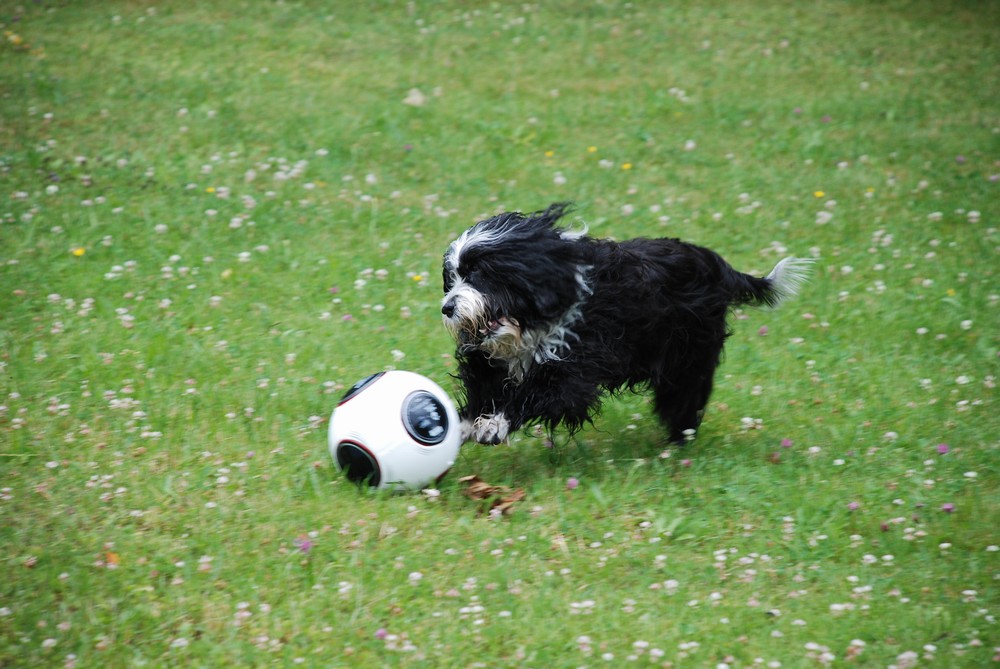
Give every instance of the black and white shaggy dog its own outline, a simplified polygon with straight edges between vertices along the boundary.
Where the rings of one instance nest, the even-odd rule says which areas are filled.
[[[539,423],[551,431],[560,423],[573,432],[592,419],[604,395],[627,389],[652,388],[656,411],[675,443],[691,437],[700,424],[727,335],[727,314],[735,305],[775,305],[795,293],[807,274],[809,261],[786,257],[763,279],[738,272],[713,251],[675,239],[637,239],[621,242],[593,238],[557,225],[569,206],[555,203],[545,210],[531,214],[505,213],[475,224],[450,245],[443,262],[444,296],[441,308],[446,326],[457,340],[458,377],[466,390],[461,410],[464,438],[487,444],[499,443],[524,424]]]

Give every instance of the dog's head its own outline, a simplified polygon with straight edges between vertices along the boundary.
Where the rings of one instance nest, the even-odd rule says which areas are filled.
[[[588,290],[586,274],[590,264],[590,247],[584,240],[584,232],[573,232],[555,225],[568,209],[566,204],[555,204],[543,211],[531,214],[505,213],[475,224],[451,244],[444,258],[443,275],[445,295],[441,304],[445,324],[464,350],[480,349],[491,356],[504,359],[523,358],[526,353],[537,357],[535,350],[547,336],[565,339],[565,327]]]

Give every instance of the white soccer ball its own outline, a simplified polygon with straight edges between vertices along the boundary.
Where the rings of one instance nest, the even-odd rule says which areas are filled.
[[[443,476],[453,466],[461,444],[461,432],[457,410],[447,393],[433,381],[421,375],[405,371],[388,371],[371,375],[359,381],[342,398],[331,416],[328,435],[330,453],[338,469],[354,482],[380,488],[420,489]]]

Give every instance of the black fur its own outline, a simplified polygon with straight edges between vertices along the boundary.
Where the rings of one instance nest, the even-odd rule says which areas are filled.
[[[568,208],[558,203],[536,214],[506,213],[476,224],[452,245],[445,257],[443,314],[458,343],[459,376],[466,393],[460,409],[469,438],[495,444],[525,424],[540,423],[550,430],[561,424],[573,432],[592,420],[604,396],[626,390],[652,389],[656,413],[668,428],[671,440],[681,442],[698,428],[729,331],[726,320],[731,307],[746,304],[773,306],[794,291],[804,274],[804,262],[793,259],[789,270],[762,279],[738,272],[711,250],[674,239],[637,239],[621,242],[596,239],[558,227],[557,222]]]

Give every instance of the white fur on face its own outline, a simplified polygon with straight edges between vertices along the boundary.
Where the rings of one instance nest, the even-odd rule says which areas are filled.
[[[442,300],[442,306],[451,302],[454,306],[454,312],[449,316],[444,316],[445,325],[456,339],[460,340],[463,332],[473,339],[490,332],[490,314],[489,303],[486,296],[469,284],[459,275],[458,270],[461,257],[464,251],[472,246],[484,244],[495,244],[502,236],[502,231],[497,230],[483,231],[475,226],[466,231],[450,245],[445,257],[444,264],[446,270],[450,275],[451,287]]]
[[[453,284],[442,300],[442,305],[451,302],[454,306],[454,311],[450,316],[444,315],[445,325],[457,340],[463,332],[474,338],[478,335],[487,333],[490,329],[488,301],[484,295],[453,273]]]

